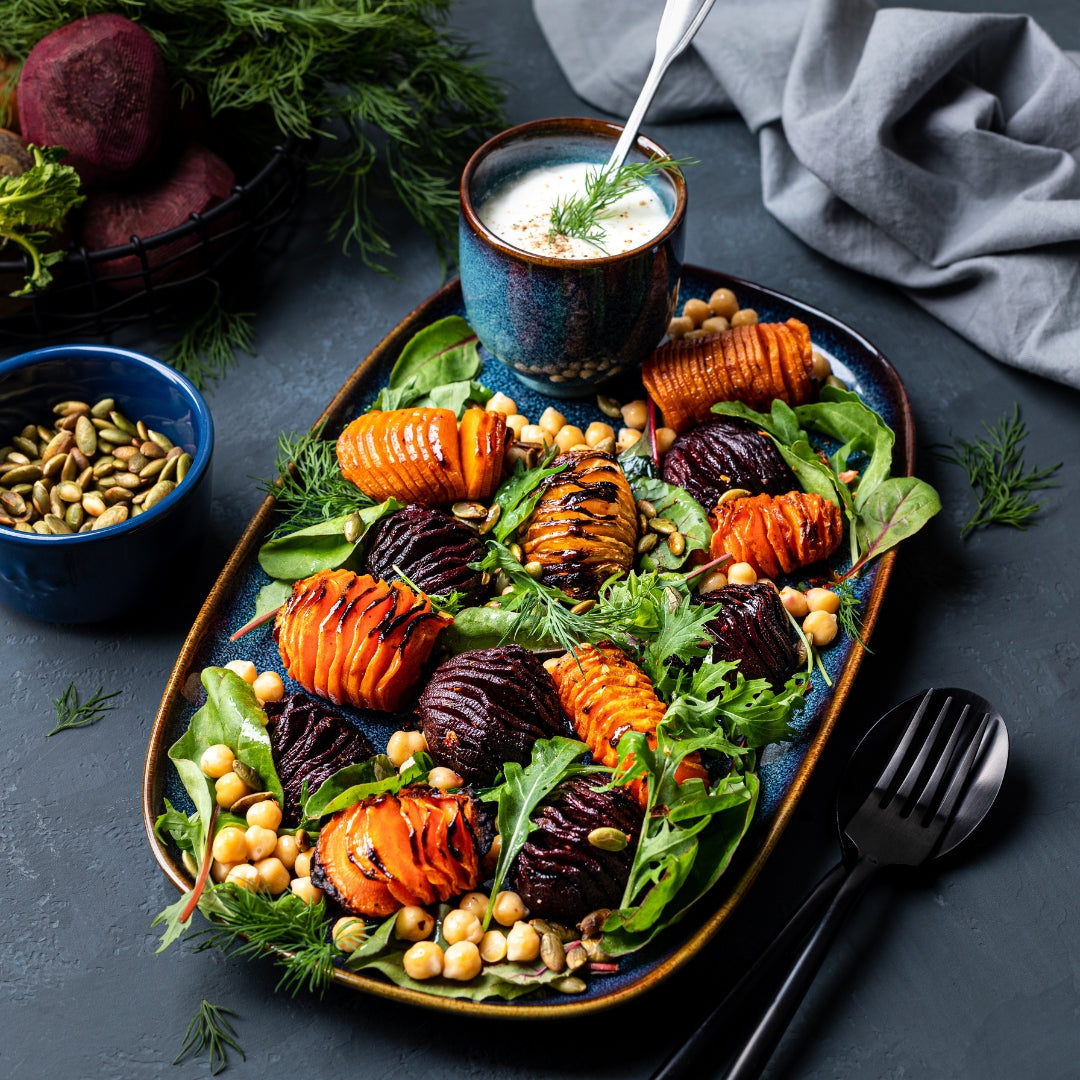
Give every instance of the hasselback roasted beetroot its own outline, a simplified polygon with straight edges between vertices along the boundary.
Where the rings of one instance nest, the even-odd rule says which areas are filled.
[[[828,558],[841,543],[843,523],[840,508],[816,493],[792,491],[780,496],[764,495],[733,499],[716,508],[713,517],[714,532],[710,548],[713,558],[729,553],[736,562],[747,562],[761,575],[773,578]]]
[[[721,495],[731,489],[743,489],[752,494],[782,494],[798,487],[796,479],[771,438],[749,422],[735,417],[717,416],[676,438],[663,459],[663,479],[669,483],[683,488],[708,510],[715,507]]]
[[[466,605],[476,605],[490,594],[483,573],[469,568],[469,563],[478,561],[484,557],[484,545],[476,531],[448,514],[412,504],[382,520],[373,529],[365,563],[366,569],[375,578],[390,581],[398,576],[396,568],[421,590],[432,595],[456,592],[463,594]]]
[[[490,785],[506,761],[528,763],[534,741],[559,735],[564,723],[557,690],[543,665],[532,652],[516,644],[483,650],[474,650],[451,657],[435,671],[419,699],[417,709],[430,753],[437,763],[449,766],[469,783]]]
[[[263,706],[267,715],[272,756],[284,791],[284,819],[288,825],[298,825],[301,793],[305,781],[310,795],[334,772],[372,757],[375,751],[365,735],[345,718],[323,702],[317,701],[300,692],[286,694],[279,702],[268,702]]]
[[[505,415],[476,408],[466,410],[459,425],[453,410],[437,408],[417,408],[365,413],[346,426],[335,445],[342,474],[370,498],[381,501],[391,496],[429,506],[447,506],[462,499],[485,500],[493,495],[501,477],[506,437]]]
[[[667,707],[657,696],[647,675],[616,647],[584,645],[573,654],[565,654],[551,669],[562,706],[578,737],[588,745],[594,758],[602,764],[613,767],[618,764],[618,742],[627,731],[632,730],[645,733],[650,746],[656,746],[655,730]],[[680,784],[691,777],[705,778],[706,774],[695,752],[684,758],[676,772],[676,779]],[[646,794],[645,784],[639,778],[626,787],[644,806]]]
[[[351,913],[371,917],[383,917],[406,905],[427,905],[448,899],[475,888],[482,879],[482,862],[494,835],[488,813],[467,792],[446,793],[424,785],[412,785],[394,794],[387,793],[371,796],[332,816],[321,829],[311,869],[311,880]]]
[[[295,583],[290,597],[275,616],[274,637],[289,675],[307,690],[334,702],[385,711],[396,711],[406,704],[420,679],[438,634],[453,618],[433,610],[427,597],[398,582],[387,583],[345,570],[325,570]]]
[[[575,777],[561,783],[532,817],[537,827],[530,834],[511,871],[512,888],[521,895],[532,914],[570,925],[597,908],[617,907],[629,876],[643,815],[635,800],[619,789],[596,791],[599,782],[594,777]],[[622,851],[604,850],[588,842],[591,831],[604,827],[617,829],[627,835],[629,842]]]
[[[642,378],[649,395],[661,409],[666,424],[680,434],[711,417],[711,406],[719,401],[741,401],[756,409],[768,409],[774,397],[794,406],[808,402],[813,394],[813,353],[808,327],[797,319],[789,319],[784,323],[767,323],[744,326],[692,340],[676,340],[660,346],[643,364]]]
[[[699,597],[699,602],[707,607],[716,608],[716,617],[705,626],[715,643],[712,655],[713,660],[739,661],[738,671],[748,680],[764,678],[778,688],[793,673],[798,663],[797,651],[798,639],[777,592],[771,584],[760,582],[748,585],[729,585]]]
[[[633,564],[637,534],[637,513],[633,495],[620,466],[610,454],[593,450],[568,452],[558,456],[552,464],[566,464],[566,469],[545,479],[543,492],[524,531],[523,549],[526,561],[540,562],[543,582],[579,599],[595,598],[603,582],[614,574],[627,572]]]

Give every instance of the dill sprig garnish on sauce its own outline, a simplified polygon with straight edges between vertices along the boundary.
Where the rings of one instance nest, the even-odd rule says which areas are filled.
[[[1047,468],[1026,467],[1023,459],[1024,443],[1028,434],[1026,424],[1020,419],[1018,403],[1014,403],[1012,416],[1003,416],[994,428],[983,422],[987,435],[972,442],[957,438],[947,452],[938,454],[941,460],[958,465],[964,470],[978,503],[976,512],[961,530],[962,538],[977,528],[998,524],[1024,530],[1046,501],[1033,499],[1033,493],[1056,485],[1050,478],[1061,466],[1061,462]]]
[[[264,490],[275,498],[282,519],[270,536],[277,537],[342,516],[374,503],[342,474],[337,458],[335,441],[323,437],[323,429],[320,425],[303,434],[281,433],[278,438],[275,461],[278,478],[258,480]]]
[[[646,183],[650,178],[665,170],[677,170],[695,162],[691,159],[674,159],[665,157],[652,159],[642,162],[626,163],[612,170],[603,165],[587,171],[584,192],[571,194],[557,199],[551,208],[550,237],[562,236],[580,238],[602,250],[606,232],[601,223],[604,216],[611,206]]]
[[[107,711],[116,706],[106,702],[122,693],[118,690],[104,695],[100,685],[96,692],[85,702],[81,702],[78,690],[72,681],[61,696],[53,701],[57,720],[56,726],[45,736],[50,737],[60,731],[87,726],[97,721]]]
[[[236,1016],[235,1011],[223,1006],[214,1005],[203,998],[185,1033],[183,1046],[172,1064],[177,1064],[190,1053],[197,1054],[207,1050],[211,1075],[217,1075],[227,1066],[227,1049],[231,1047],[246,1061],[246,1055],[236,1040],[237,1034],[227,1016]]]

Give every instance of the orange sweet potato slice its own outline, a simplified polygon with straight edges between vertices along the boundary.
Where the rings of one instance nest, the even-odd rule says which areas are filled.
[[[347,841],[350,823],[358,816],[365,814],[365,806],[356,804],[332,816],[320,830],[312,872],[313,881],[328,892],[341,906],[354,914],[376,918],[388,916],[401,906],[393,897],[385,882],[366,877],[349,857]]]

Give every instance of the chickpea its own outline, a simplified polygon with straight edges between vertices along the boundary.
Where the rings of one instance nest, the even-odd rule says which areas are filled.
[[[759,320],[757,313],[754,309],[740,309],[731,316],[730,321],[731,327],[757,324]]]
[[[617,449],[620,452],[636,444],[642,436],[642,431],[632,428],[624,427],[619,430],[617,440]]]
[[[520,437],[521,430],[529,424],[528,418],[520,414],[515,414],[508,417],[506,421],[507,428],[513,431],[516,437]]]
[[[744,562],[740,562],[729,565],[727,569],[727,575],[729,583],[743,585],[754,584],[758,580],[756,570],[748,563]]]
[[[507,935],[507,959],[512,962],[527,962],[535,960],[539,956],[540,948],[540,938],[535,929],[526,922],[518,921],[512,926]]]
[[[399,767],[414,754],[408,732],[403,730],[397,730],[389,738],[386,750],[387,756],[395,767]]]
[[[505,890],[497,894],[493,907],[493,916],[500,925],[509,927],[526,918],[528,914],[528,910],[522,899],[516,892]]]
[[[363,919],[349,916],[345,916],[336,920],[332,928],[332,938],[334,945],[340,950],[351,955],[367,938],[367,927]]]
[[[562,428],[567,425],[567,420],[565,416],[553,407],[549,405],[541,415],[538,421],[538,426],[545,430],[553,439]]]
[[[638,399],[623,406],[621,410],[623,421],[627,427],[642,431],[647,427],[648,418],[648,406],[645,400]]]
[[[505,934],[498,930],[489,930],[483,936],[479,945],[479,952],[482,960],[487,963],[496,963],[504,959],[507,953],[507,942]]]
[[[277,838],[275,830],[256,825],[252,825],[246,830],[245,835],[247,846],[247,855],[253,862],[269,857],[276,848]]]
[[[296,859],[299,853],[299,847],[296,837],[290,834],[278,837],[274,852],[274,856],[280,860],[290,872],[294,871]]]
[[[224,882],[227,878],[230,872],[236,864],[229,862],[222,862],[215,860],[211,866],[210,875],[213,881],[219,884]]]
[[[677,437],[675,431],[668,427],[661,427],[656,429],[656,436],[657,448],[660,455],[665,454]]]
[[[479,943],[483,936],[483,932],[480,921],[474,913],[460,909],[450,910],[444,918],[442,924],[442,933],[448,943],[453,944],[463,941],[467,941],[475,944]]]
[[[550,446],[553,440],[551,436],[542,428],[538,425],[530,424],[524,427],[516,434],[519,441],[532,445],[541,445],[545,447]]]
[[[435,977],[443,973],[444,961],[444,955],[442,949],[437,943],[429,941],[421,941],[411,946],[403,956],[403,966],[406,973],[410,978],[420,981]]]
[[[395,936],[400,939],[415,942],[424,940],[430,937],[435,925],[434,917],[423,908],[416,905],[407,905],[399,910],[395,918]]]
[[[311,851],[302,851],[297,854],[293,867],[293,872],[295,877],[310,877]]]
[[[290,891],[306,903],[310,905],[316,904],[323,897],[323,891],[313,884],[309,876],[295,877],[290,883]]]
[[[780,592],[780,598],[787,611],[796,618],[802,619],[810,612],[806,597],[801,591],[786,585]]]
[[[708,303],[700,299],[693,298],[686,301],[683,307],[683,316],[691,320],[695,328],[700,327],[704,321],[711,313]]]
[[[481,892],[474,891],[467,894],[463,897],[459,903],[459,908],[475,915],[478,919],[482,920],[486,912],[488,904],[488,896]]]
[[[812,359],[812,378],[818,382],[823,382],[830,376],[832,371],[830,359],[818,350],[813,350]]]
[[[254,664],[248,660],[236,659],[228,662],[224,665],[225,669],[233,672],[250,684],[253,684],[257,676],[257,670]]]
[[[258,874],[260,887],[272,895],[276,896],[287,890],[290,884],[290,872],[278,858],[271,856],[257,861],[253,864]]]
[[[728,584],[728,576],[721,570],[714,570],[705,575],[700,581],[698,585],[698,590],[699,594],[706,594],[717,590],[724,587]]]
[[[824,611],[831,614],[838,613],[840,606],[840,597],[834,592],[826,588],[812,588],[806,591],[805,598],[809,611]]]
[[[215,834],[212,846],[212,857],[222,863],[235,863],[248,860],[247,842],[244,830],[235,826],[226,826]]]
[[[470,941],[459,941],[449,946],[445,952],[442,973],[443,977],[457,981],[468,981],[474,978],[480,973],[482,966],[481,956],[476,944]]]
[[[230,807],[239,799],[251,793],[251,789],[242,781],[236,773],[230,770],[215,781],[215,794],[218,805],[226,809]]]
[[[489,400],[484,408],[491,412],[499,412],[509,417],[517,414],[517,407],[513,399],[501,392],[496,392]]]
[[[708,334],[715,334],[727,331],[730,327],[729,321],[726,318],[718,316],[714,316],[705,320],[700,328]]]
[[[273,671],[265,671],[258,675],[252,684],[252,688],[259,703],[274,702],[280,701],[284,695],[284,686],[280,675]]]
[[[264,829],[276,832],[282,822],[282,810],[274,799],[264,799],[249,808],[246,815],[246,821],[249,826],[258,826]]]
[[[836,638],[838,630],[838,624],[836,615],[822,610],[811,611],[803,621],[802,626],[803,631],[813,644],[817,646],[825,646],[829,644]]]
[[[702,328],[695,328],[684,335],[682,340],[695,340],[710,336],[710,332]]]
[[[232,771],[235,758],[233,750],[225,744],[215,744],[206,748],[200,759],[200,766],[204,774],[210,778],[217,779]]]
[[[226,875],[225,881],[239,886],[250,891],[256,891],[259,886],[259,873],[253,865],[244,862],[235,864]]]
[[[591,423],[586,430],[585,435],[585,442],[591,447],[595,447],[606,439],[615,439],[615,433],[613,428],[609,424],[602,422],[596,421]]]
[[[693,320],[685,316],[676,316],[669,323],[667,332],[670,340],[680,340],[688,332],[694,329]]]
[[[427,781],[430,786],[443,791],[463,787],[464,779],[448,767],[438,766],[429,771]]]
[[[555,444],[564,452],[576,445],[583,442],[585,438],[581,428],[573,425],[566,425],[557,432],[554,437]]]
[[[708,302],[708,306],[713,315],[730,319],[739,308],[738,300],[733,292],[726,288],[719,288],[712,293]]]

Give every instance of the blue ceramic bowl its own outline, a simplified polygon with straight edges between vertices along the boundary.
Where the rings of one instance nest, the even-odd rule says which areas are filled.
[[[672,216],[666,228],[646,245],[624,253],[592,259],[562,259],[525,252],[508,244],[484,225],[476,210],[497,187],[533,168],[576,161],[606,163],[622,130],[621,125],[587,118],[554,118],[525,123],[495,136],[476,151],[464,170],[460,187],[459,264],[466,316],[487,350],[509,367],[526,386],[553,397],[582,397],[641,363],[662,338],[675,309],[682,264],[687,185],[678,172],[660,172],[651,184]],[[668,155],[659,145],[639,135],[628,161]]]
[[[110,346],[66,345],[35,350],[0,363],[0,444],[6,445],[28,423],[50,423],[54,403],[71,398],[92,403],[105,397],[115,398],[117,409],[133,421],[142,420],[191,454],[194,463],[175,491],[152,508],[125,522],[99,531],[58,536],[25,533],[0,525],[0,603],[32,617],[54,622],[83,623],[109,619],[166,592],[166,585],[184,575],[208,517],[211,492],[209,468],[213,445],[213,423],[205,400],[187,379],[163,363],[142,354]]]

